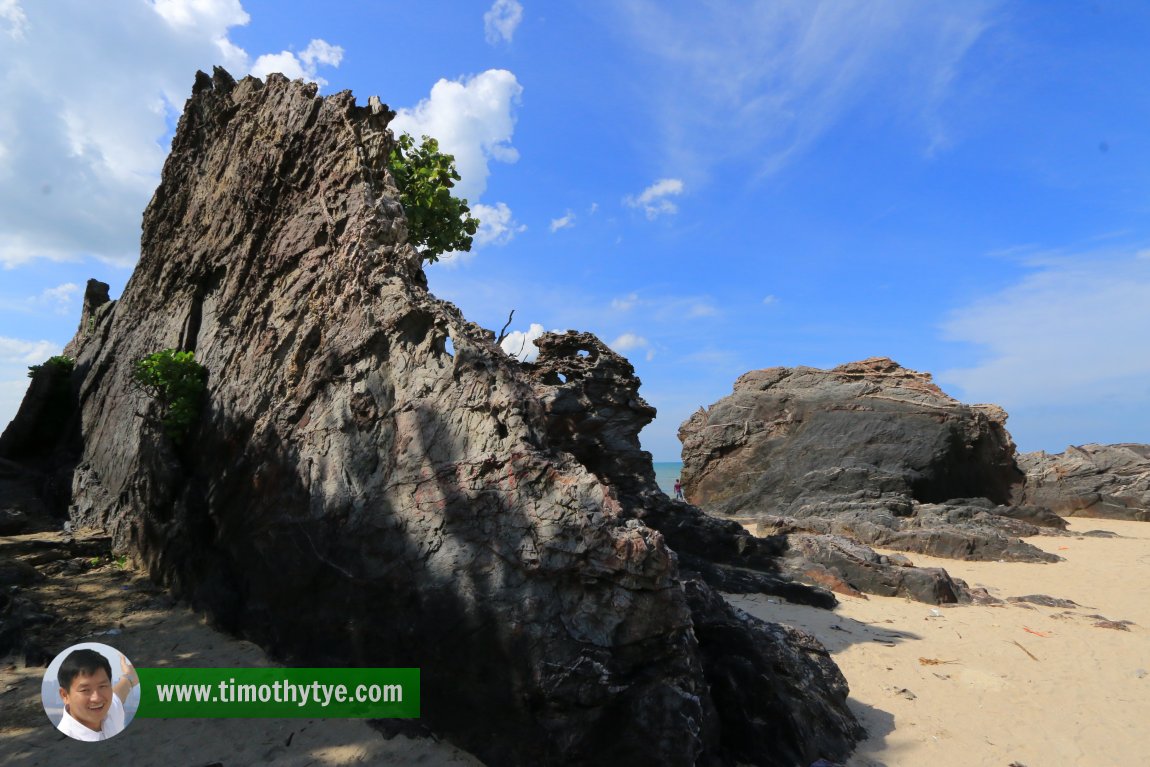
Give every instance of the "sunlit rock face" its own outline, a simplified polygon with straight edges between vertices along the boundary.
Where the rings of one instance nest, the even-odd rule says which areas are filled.
[[[1050,507],[1060,515],[1150,521],[1150,444],[1126,444],[1109,445],[1091,444],[1068,448],[1061,454],[1038,452],[1019,454],[1018,464],[1026,473],[1026,486],[1018,488],[1017,496],[1026,503]]]
[[[233,631],[252,638],[293,666],[420,666],[424,723],[494,765],[581,764],[795,764],[844,756],[862,732],[846,707],[847,686],[822,647],[805,635],[765,624],[730,608],[702,581],[683,574],[663,534],[644,523],[644,488],[619,484],[620,467],[642,479],[652,471],[604,426],[602,445],[622,457],[591,466],[578,441],[561,437],[534,371],[503,354],[491,335],[430,294],[385,162],[394,140],[387,126],[393,114],[375,98],[364,108],[347,92],[319,98],[314,86],[277,76],[236,81],[220,70],[198,74],[159,186],[145,213],[139,265],[118,301],[96,296],[69,351],[78,359],[71,380],[74,414],[58,441],[71,450],[71,521],[104,527],[159,580]],[[209,373],[202,414],[188,436],[176,443],[158,427],[156,404],[130,383],[133,361],[166,347],[191,351]],[[759,679],[752,697],[739,689],[744,673]]]
[[[732,394],[693,416],[681,426],[684,492],[689,500],[710,512],[757,522],[765,532],[803,531],[844,535],[864,543],[955,558],[1048,561],[1057,558],[1017,539],[1038,533],[1041,526],[1061,527],[1062,522],[1043,510],[1009,507],[1014,487],[1024,480],[1014,460],[1015,447],[1005,427],[1006,413],[995,405],[965,405],[943,393],[927,374],[909,370],[886,358],[872,358],[827,370],[778,367],[749,372],[737,380]]]

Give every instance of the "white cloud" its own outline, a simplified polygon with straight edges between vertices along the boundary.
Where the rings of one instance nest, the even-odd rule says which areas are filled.
[[[486,189],[490,161],[513,163],[518,160],[518,151],[510,144],[515,124],[513,108],[518,102],[523,89],[512,72],[494,69],[457,81],[441,79],[432,88],[429,96],[410,109],[400,109],[390,127],[398,135],[406,132],[417,138],[428,135],[437,139],[442,151],[454,156],[456,167],[462,179],[456,186],[454,193],[472,202],[477,201]]]
[[[78,296],[81,292],[80,286],[74,283],[66,283],[55,287],[47,289],[42,292],[41,297],[44,301],[60,304],[70,304],[74,297]]]
[[[5,310],[29,313],[41,313],[46,309],[62,315],[77,314],[76,300],[82,293],[82,288],[74,283],[66,283],[55,287],[46,289],[37,295],[18,300],[0,299],[0,310]]]
[[[287,50],[276,54],[264,54],[255,61],[251,68],[251,74],[263,78],[274,71],[283,74],[290,79],[302,79],[315,82],[322,86],[327,84],[326,80],[317,75],[317,66],[322,65],[337,67],[343,59],[343,47],[332,45],[321,39],[312,39],[304,51],[297,55]]]
[[[522,21],[523,11],[522,5],[516,0],[496,0],[484,16],[485,37],[487,42],[493,45],[503,42],[511,42],[515,31]]]
[[[562,229],[574,227],[575,223],[575,215],[571,210],[567,210],[564,216],[556,219],[552,219],[550,223],[550,230],[552,234]]]
[[[675,178],[663,178],[646,188],[639,196],[629,196],[624,199],[624,204],[630,207],[642,209],[649,220],[653,220],[661,215],[677,213],[677,207],[668,197],[682,195],[684,188],[682,180]]]
[[[777,304],[779,300],[775,295],[771,294],[764,297],[762,301],[763,305],[770,306]]]
[[[0,28],[9,36],[15,40],[22,39],[27,25],[27,16],[17,0],[0,0]]]
[[[478,204],[471,206],[472,212],[481,221],[475,237],[475,245],[479,247],[490,245],[504,245],[511,241],[516,234],[526,231],[527,227],[514,220],[511,209],[504,203],[500,202],[493,206]]]
[[[710,0],[702,12],[692,0],[620,0],[611,7],[621,14],[622,28],[646,56],[637,73],[658,126],[668,161],[688,174],[703,173],[709,165],[738,157],[754,163],[762,173],[773,173],[810,148],[853,107],[865,103],[896,120],[908,120],[922,131],[922,150],[929,153],[952,142],[939,110],[960,79],[963,58],[988,27],[995,3],[985,0],[957,3],[923,3],[912,0],[838,0],[824,3],[807,0]],[[893,77],[900,82],[898,89],[881,88]]]
[[[1100,409],[1103,402],[1140,400],[1150,412],[1150,355],[1146,354],[1150,312],[1150,261],[1136,257],[1118,258],[1079,254],[1073,258],[1047,264],[1012,287],[953,312],[942,328],[946,339],[975,344],[985,349],[985,360],[972,367],[943,371],[937,378],[962,386],[964,400],[997,403],[1007,408],[1072,405],[1085,409]]]
[[[30,341],[0,336],[0,434],[18,410],[29,382],[27,375],[29,366],[40,364],[49,358],[61,353],[63,347],[51,341]]]
[[[0,49],[0,101],[5,105],[0,117],[0,255],[0,266],[11,267],[37,259],[72,260],[93,257],[128,266],[138,257],[140,216],[158,182],[172,123],[190,93],[196,69],[208,71],[220,63],[238,78],[248,71],[251,57],[227,38],[230,29],[249,20],[238,0],[159,0],[116,4],[116,11],[89,0],[40,0],[23,4],[0,0],[0,29],[9,33]],[[334,60],[334,46],[313,42],[305,52],[308,66],[330,65]]]
[[[599,207],[598,202],[592,202],[588,210],[588,215],[594,215],[598,211]]]
[[[524,362],[533,362],[538,358],[539,350],[532,342],[545,333],[544,327],[537,323],[531,323],[527,331],[514,331],[506,335],[500,345],[507,354]]]
[[[609,347],[621,354],[626,352],[649,347],[651,343],[645,338],[633,333],[628,332],[621,335],[609,344]]]
[[[58,355],[63,347],[51,341],[30,341],[0,336],[0,365],[30,365],[42,363],[51,356]]]

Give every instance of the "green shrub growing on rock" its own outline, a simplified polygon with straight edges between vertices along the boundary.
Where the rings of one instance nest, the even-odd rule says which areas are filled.
[[[400,200],[408,220],[409,240],[429,262],[434,262],[444,253],[455,251],[469,251],[480,221],[471,215],[467,200],[454,197],[450,191],[461,178],[454,165],[454,156],[440,152],[438,142],[426,135],[422,137],[422,143],[417,147],[411,135],[403,134],[398,140],[389,157],[389,167],[400,193]]]
[[[68,376],[73,372],[75,365],[75,359],[62,355],[56,355],[51,357],[42,364],[29,366],[27,377],[32,379],[42,367],[55,368],[58,373],[63,376]]]
[[[132,382],[158,403],[161,413],[161,423],[165,434],[175,443],[180,443],[198,419],[206,386],[207,370],[195,361],[193,352],[182,352],[171,348],[147,356],[135,362],[132,371]]]

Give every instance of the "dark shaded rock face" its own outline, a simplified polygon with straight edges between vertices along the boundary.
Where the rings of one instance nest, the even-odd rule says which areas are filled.
[[[1018,456],[1019,467],[1026,473],[1025,485],[1016,489],[1016,497],[1026,503],[1048,507],[1060,515],[1150,521],[1150,444],[1119,444],[1109,445],[1089,444],[1078,447],[1069,447],[1065,452],[1053,455],[1042,452],[1025,453]]]
[[[684,492],[690,500],[712,512],[740,517],[785,530],[845,535],[863,543],[956,558],[1049,561],[1058,559],[1016,538],[1039,533],[1041,528],[1020,518],[1028,515],[1007,508],[1013,487],[1023,479],[1013,460],[1014,445],[1004,426],[1007,414],[993,405],[967,406],[946,395],[924,374],[902,368],[888,358],[873,358],[826,371],[803,367],[757,370],[739,377],[732,394],[682,424]],[[1059,527],[1060,521],[1047,516],[1044,523]]]
[[[119,301],[96,295],[71,349],[77,359],[72,389],[78,414],[60,444],[75,444],[71,519],[108,529],[118,550],[133,552],[159,581],[293,665],[421,666],[424,722],[492,764],[791,765],[844,756],[861,733],[845,704],[846,684],[817,641],[737,614],[703,583],[681,579],[669,539],[703,563],[708,550],[724,550],[716,569],[741,567],[765,584],[786,581],[772,569],[772,545],[657,494],[649,461],[618,417],[651,411],[619,377],[586,361],[585,387],[566,389],[547,374],[548,350],[537,368],[519,366],[453,306],[430,295],[385,163],[391,145],[390,112],[375,99],[359,108],[348,91],[319,99],[314,86],[271,75],[267,81],[198,74],[159,186],[145,214],[140,262]],[[192,351],[210,373],[201,420],[178,446],[153,427],[156,405],[129,383],[133,361],[168,346]],[[580,396],[596,404],[599,422],[579,413]],[[795,584],[799,594],[832,600],[826,593]],[[580,336],[602,362],[605,346]]]
[[[757,538],[735,522],[709,516],[696,507],[669,499],[657,485],[650,454],[640,449],[639,432],[655,417],[655,410],[639,396],[640,383],[630,363],[591,334],[571,331],[564,334],[546,334],[534,342],[540,351],[537,362],[528,367],[536,381],[536,393],[545,410],[549,436],[555,444],[571,453],[620,497],[629,513],[662,533],[684,567],[696,573],[714,587],[732,593],[760,592],[782,596],[790,601],[824,607],[832,607],[836,600],[827,592],[806,587],[779,576],[778,557],[784,553],[787,544],[784,538]]]

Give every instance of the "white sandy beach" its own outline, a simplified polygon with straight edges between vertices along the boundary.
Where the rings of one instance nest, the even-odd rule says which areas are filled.
[[[1108,530],[1122,538],[1037,537],[1029,541],[1067,560],[1049,565],[995,562],[964,562],[912,555],[915,565],[944,567],[973,586],[983,586],[999,598],[1038,594],[1073,600],[1082,606],[1072,609],[1027,605],[933,607],[899,598],[840,596],[841,605],[833,612],[773,602],[762,596],[730,596],[731,602],[760,617],[804,628],[824,641],[852,688],[850,705],[871,734],[848,764],[852,767],[1007,767],[1012,764],[1030,767],[1136,765],[1150,762],[1150,524],[1071,518],[1071,531]],[[1097,615],[1113,621],[1133,621],[1125,630],[1096,627]]]

